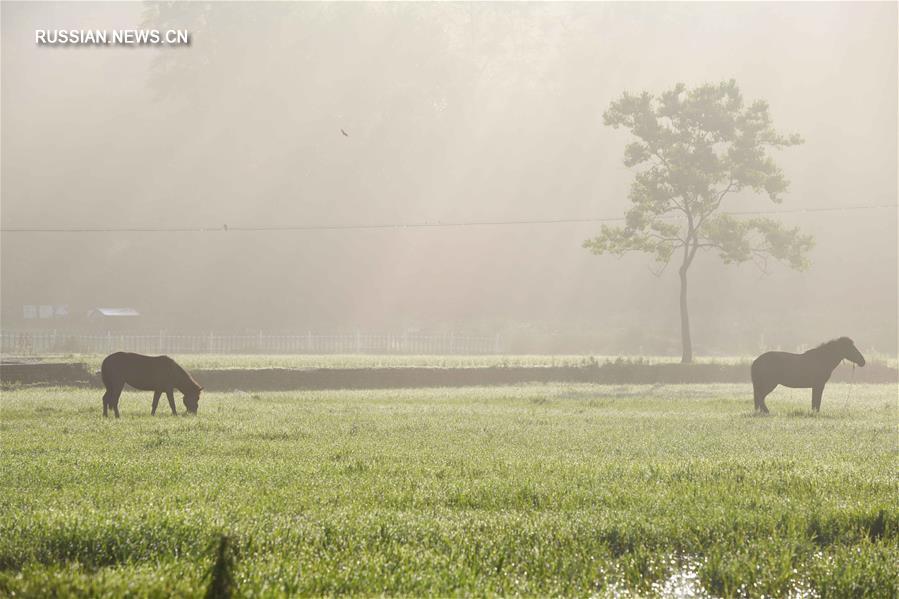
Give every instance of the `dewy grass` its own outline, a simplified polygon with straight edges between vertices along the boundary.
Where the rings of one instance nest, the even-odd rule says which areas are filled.
[[[353,594],[421,595],[480,594],[651,596],[687,590],[714,596],[896,596],[899,553],[899,511],[896,500],[896,388],[892,385],[854,385],[851,402],[844,403],[846,386],[829,385],[821,415],[805,417],[809,399],[780,390],[770,396],[771,417],[751,417],[752,399],[748,385],[669,386],[536,385],[492,388],[238,394],[205,393],[198,417],[150,416],[147,394],[126,391],[121,401],[122,420],[103,420],[98,390],[32,388],[3,392],[0,416],[0,595],[205,596],[213,582],[226,580],[234,596]],[[227,565],[218,552],[223,534],[229,539]]]

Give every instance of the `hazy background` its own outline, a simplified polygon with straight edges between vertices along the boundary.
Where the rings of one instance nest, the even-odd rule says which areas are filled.
[[[622,216],[634,173],[621,164],[628,133],[602,126],[602,113],[624,90],[660,92],[682,81],[689,86],[735,78],[747,100],[766,99],[778,130],[801,133],[807,143],[776,155],[792,186],[780,208],[761,196],[737,196],[725,210],[821,208],[897,204],[897,7],[895,3],[635,4],[198,4],[2,3],[2,226],[286,226],[586,218]],[[680,352],[676,268],[656,279],[647,256],[595,257],[580,247],[599,227],[599,223],[369,230],[256,232],[6,233],[2,234],[2,322],[6,330],[41,324],[22,320],[22,304],[69,304],[74,328],[84,311],[98,306],[135,307],[143,314],[142,326],[178,330],[319,332],[412,330],[501,334],[535,351]],[[781,220],[817,237],[810,270],[802,274],[773,263],[765,276],[752,265],[723,266],[714,254],[700,255],[691,271],[690,304],[696,353],[749,353],[765,345],[790,347],[850,334],[862,349],[895,353],[897,333],[897,216],[895,208],[785,214]],[[35,28],[132,28],[190,28],[190,48],[37,47]]]

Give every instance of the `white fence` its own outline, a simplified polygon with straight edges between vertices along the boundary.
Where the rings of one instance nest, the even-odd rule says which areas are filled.
[[[163,332],[156,334],[141,334],[108,332],[104,334],[69,333],[61,331],[18,332],[4,331],[0,336],[0,351],[5,354],[22,355],[56,353],[111,353],[117,351],[130,351],[149,354],[206,353],[229,354],[256,353],[267,354],[346,354],[357,353],[380,354],[486,354],[501,353],[500,336],[419,335],[415,334],[385,335],[354,334],[348,335],[267,335],[262,333],[253,335],[224,335],[213,333],[197,335],[173,335]]]

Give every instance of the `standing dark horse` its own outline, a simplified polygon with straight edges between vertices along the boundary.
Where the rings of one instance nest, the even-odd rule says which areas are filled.
[[[103,397],[103,416],[107,416],[107,408],[112,408],[117,419],[119,417],[118,400],[126,383],[137,389],[154,391],[154,395],[151,414],[155,415],[161,394],[165,393],[173,415],[177,413],[172,389],[178,388],[184,395],[182,400],[188,412],[193,414],[197,412],[200,392],[202,388],[187,372],[168,356],[147,356],[133,353],[117,352],[106,357],[102,363],[101,374],[106,391]]]
[[[778,384],[793,388],[812,388],[812,408],[815,412],[819,411],[824,387],[836,367],[844,358],[860,366],[865,366],[865,360],[850,338],[842,337],[827,342],[801,354],[773,351],[762,354],[752,363],[751,372],[756,412],[769,413],[764,399]]]

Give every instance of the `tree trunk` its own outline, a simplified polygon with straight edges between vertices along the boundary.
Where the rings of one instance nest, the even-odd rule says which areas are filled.
[[[682,348],[682,356],[681,363],[691,363],[693,358],[692,345],[690,330],[688,309],[687,302],[687,268],[685,264],[679,269],[680,281],[680,308],[681,326]]]

